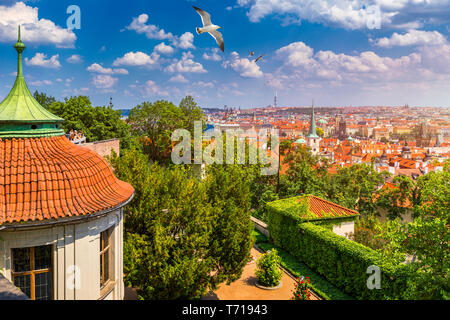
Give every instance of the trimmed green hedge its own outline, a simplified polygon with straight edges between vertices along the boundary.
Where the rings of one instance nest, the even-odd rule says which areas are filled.
[[[374,250],[335,234],[330,230],[318,225],[301,221],[296,209],[292,206],[290,201],[267,203],[268,225],[270,236],[276,245],[286,250],[298,259],[306,264],[333,284],[348,294],[359,299],[401,299],[406,286],[407,277],[409,268],[402,264],[397,264],[385,259]],[[370,275],[366,273],[370,265],[377,265],[381,271],[381,289],[367,289],[367,280]]]

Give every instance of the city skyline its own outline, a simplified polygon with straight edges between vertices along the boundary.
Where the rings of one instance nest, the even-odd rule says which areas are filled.
[[[14,75],[14,52],[10,49],[11,35],[15,34],[18,24],[22,24],[22,37],[27,46],[24,56],[24,73],[31,91],[42,91],[59,99],[75,95],[88,95],[94,105],[108,105],[111,96],[115,108],[131,108],[144,101],[169,100],[177,104],[185,95],[192,95],[203,108],[219,108],[227,105],[244,109],[267,106],[273,103],[276,91],[278,106],[307,106],[314,97],[318,106],[343,106],[398,105],[447,107],[450,96],[450,45],[448,41],[450,1],[420,2],[403,1],[394,5],[386,1],[356,1],[346,7],[344,1],[325,1],[319,4],[301,0],[278,1],[242,0],[219,3],[212,1],[180,1],[165,3],[152,3],[141,1],[110,6],[104,1],[78,2],[81,14],[81,29],[67,30],[67,9],[72,3],[61,1],[55,4],[48,1],[17,2],[7,1],[0,6],[0,14],[5,22],[0,28],[0,56],[5,65],[0,80],[0,100],[5,98]],[[196,35],[195,28],[201,26],[201,20],[191,5],[197,6],[210,13],[214,23],[220,25],[225,42],[225,52],[221,53],[213,38],[205,34]],[[373,28],[373,16],[369,7],[376,5],[380,8],[380,29]],[[263,58],[255,64],[254,59],[263,54]]]

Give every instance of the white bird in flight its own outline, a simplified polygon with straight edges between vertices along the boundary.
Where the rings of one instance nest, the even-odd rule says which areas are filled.
[[[197,34],[200,34],[206,32],[210,34],[216,41],[223,53],[224,51],[224,43],[223,38],[221,33],[216,30],[222,27],[212,24],[210,16],[210,14],[203,10],[195,6],[193,6],[193,7],[201,17],[203,25],[202,29],[197,27],[196,30]]]

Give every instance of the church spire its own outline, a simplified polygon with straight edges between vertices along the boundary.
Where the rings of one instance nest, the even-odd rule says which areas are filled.
[[[315,119],[314,106],[314,98],[312,101],[312,107],[310,123],[310,128],[308,138],[318,138],[316,131]]]

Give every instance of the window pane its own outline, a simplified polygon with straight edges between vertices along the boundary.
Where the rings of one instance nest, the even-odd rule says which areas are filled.
[[[13,272],[24,272],[29,271],[31,270],[30,261],[30,249],[28,248],[14,248],[16,249],[12,249],[13,255]]]
[[[104,254],[104,277],[105,283],[108,279],[109,281],[109,250],[110,252],[109,248]]]
[[[45,273],[36,274],[35,277],[35,300],[48,300],[52,299],[52,273],[50,272],[43,272]]]
[[[17,287],[25,294],[30,298],[31,298],[31,275],[25,275],[21,276],[14,276],[14,285]]]
[[[51,244],[46,246],[39,246],[34,248],[35,261],[34,262],[35,270],[37,270],[51,268],[51,264],[52,260],[51,256],[52,254],[52,248]]]
[[[106,248],[109,244],[109,234],[110,234],[109,230],[105,230],[107,231],[103,232],[104,236],[104,248]]]
[[[103,284],[104,281],[103,280],[103,254],[100,254],[100,282],[102,286]]]

